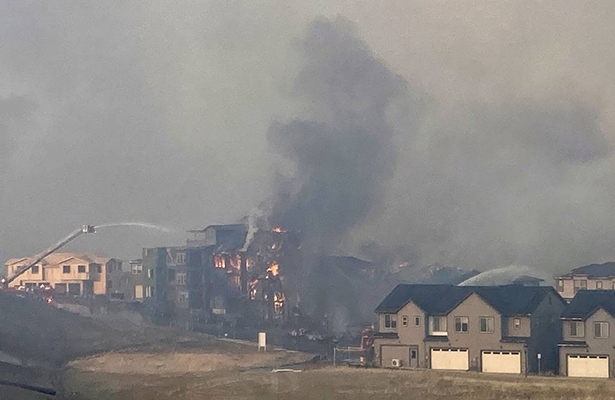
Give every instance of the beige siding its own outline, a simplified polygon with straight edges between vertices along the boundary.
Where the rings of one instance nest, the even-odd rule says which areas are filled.
[[[505,319],[504,330],[503,334],[506,336],[515,337],[530,337],[531,333],[531,322],[529,317],[525,316],[513,316]],[[519,328],[515,330],[515,319],[519,319]]]
[[[374,343],[375,357],[376,362],[380,362],[381,356],[381,350],[382,346],[391,345],[398,345],[402,344],[406,346],[416,346],[418,352],[417,357],[418,367],[426,368],[426,356],[424,352],[424,347],[422,344],[425,337],[425,314],[420,308],[410,301],[397,314],[397,328],[393,329],[385,328],[384,323],[384,314],[379,314],[379,332],[393,332],[397,333],[399,338],[395,339],[376,339]],[[403,317],[408,316],[408,322],[407,326],[403,326]],[[419,317],[420,323],[417,327],[414,323],[414,317]],[[386,363],[381,366],[389,366]],[[385,362],[383,357],[383,363]]]
[[[613,342],[615,338],[615,319],[603,309],[599,309],[585,321],[585,338],[576,340],[587,342],[587,347],[560,347],[559,352],[560,370],[560,374],[564,375],[568,375],[567,366],[567,355],[604,355],[609,356],[610,364],[610,376],[615,376],[615,366],[612,361],[615,360],[615,350],[613,347]],[[594,322],[609,322],[609,338],[595,338],[594,333]],[[564,324],[564,335],[566,331],[567,324]]]

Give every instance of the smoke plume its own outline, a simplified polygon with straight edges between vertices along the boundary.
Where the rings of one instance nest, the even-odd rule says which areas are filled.
[[[293,163],[292,174],[279,173],[274,198],[272,222],[285,228],[301,231],[320,254],[332,250],[357,223],[361,222],[382,199],[384,186],[394,169],[396,156],[393,140],[393,129],[387,121],[386,110],[394,99],[405,92],[405,81],[389,70],[356,35],[354,28],[345,20],[339,18],[335,20],[318,19],[311,24],[306,35],[299,43],[302,53],[303,67],[295,81],[293,95],[300,101],[302,113],[297,119],[272,124],[268,139],[272,149]]]

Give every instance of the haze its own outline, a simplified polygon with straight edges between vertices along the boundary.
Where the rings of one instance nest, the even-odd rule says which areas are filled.
[[[551,272],[615,259],[615,183],[613,147],[615,120],[615,48],[615,4],[611,1],[399,1],[358,2],[214,1],[133,3],[117,2],[0,2],[0,257],[4,259],[36,253],[80,225],[127,221],[145,221],[176,229],[173,234],[133,229],[116,230],[78,241],[72,247],[114,257],[137,258],[143,246],[182,244],[184,230],[237,221],[255,208],[279,203],[280,173],[291,166],[301,179],[301,142],[290,141],[284,150],[271,141],[297,120],[320,126],[339,126],[326,111],[342,100],[319,102],[327,94],[310,87],[327,87],[327,74],[342,69],[333,56],[304,51],[315,31],[343,32],[340,49],[362,49],[358,59],[373,67],[383,79],[364,84],[356,98],[382,120],[367,119],[360,124],[387,135],[381,152],[367,152],[367,170],[352,176],[352,190],[344,190],[341,202],[356,211],[340,229],[326,229],[322,235],[338,235],[331,251],[365,256],[365,244],[377,243],[420,265],[435,263],[481,269],[510,265],[527,265]],[[351,117],[342,112],[340,124],[347,127]],[[302,87],[305,70],[315,73]],[[355,188],[364,177],[369,190]],[[364,70],[359,68],[358,79],[369,79]]]

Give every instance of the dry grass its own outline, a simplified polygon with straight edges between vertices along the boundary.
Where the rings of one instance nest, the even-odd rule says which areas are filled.
[[[74,398],[127,400],[132,399],[241,399],[390,399],[409,398],[425,400],[442,399],[615,399],[615,382],[600,380],[576,380],[565,378],[554,378],[506,376],[471,373],[453,373],[426,371],[369,370],[327,367],[327,368],[307,370],[300,373],[273,373],[263,370],[240,372],[236,370],[215,371],[197,375],[189,374],[170,376],[152,376],[86,372],[72,369],[66,374],[65,387],[73,392]]]

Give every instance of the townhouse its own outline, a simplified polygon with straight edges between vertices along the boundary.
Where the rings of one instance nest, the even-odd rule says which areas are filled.
[[[112,284],[108,279],[109,274],[121,269],[122,262],[116,259],[78,253],[52,253],[31,268],[10,284],[11,287],[25,287],[29,288],[41,286],[49,286],[55,289],[57,293],[79,296],[107,295]],[[29,264],[34,257],[24,257],[20,258],[7,260],[6,265],[8,274],[13,273],[23,266]]]
[[[381,303],[376,309],[378,316],[378,330],[374,337],[374,362],[383,367],[398,367],[458,370],[472,370],[496,373],[523,373],[537,371],[539,362],[542,369],[557,371],[559,359],[556,345],[562,339],[559,317],[565,306],[565,302],[552,287],[537,287],[517,285],[481,287],[442,285],[413,285],[403,284],[397,286]]]
[[[573,269],[568,273],[556,277],[558,293],[565,299],[572,299],[579,291],[586,290],[615,290],[615,262],[608,262],[601,264],[593,264]]]
[[[615,326],[615,290],[583,290],[578,292],[574,298],[561,315],[563,338],[559,345],[560,367],[560,374],[572,377],[582,377],[607,378],[615,376],[615,342],[612,337],[611,328]]]

